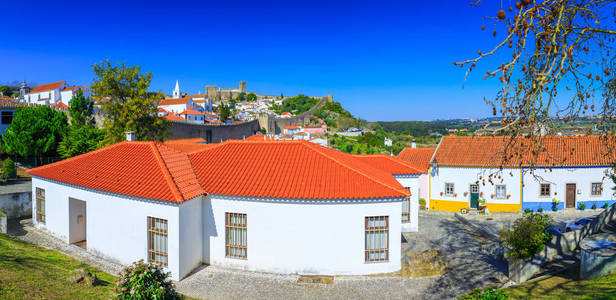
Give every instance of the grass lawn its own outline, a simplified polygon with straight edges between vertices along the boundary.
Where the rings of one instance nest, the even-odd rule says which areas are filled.
[[[514,299],[616,299],[616,274],[607,275],[593,280],[587,280],[577,281],[577,275],[578,269],[573,267],[570,271],[560,274],[524,283],[524,284],[504,290]]]
[[[66,255],[19,240],[0,233],[0,298],[7,299],[66,299],[101,298],[108,299],[114,296],[114,288],[116,277],[91,267]],[[90,287],[79,284],[69,283],[68,278],[75,275],[75,269],[85,268],[100,279],[96,286]]]

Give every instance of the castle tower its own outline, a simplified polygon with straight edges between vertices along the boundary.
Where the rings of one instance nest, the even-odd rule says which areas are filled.
[[[240,81],[239,84],[239,88],[240,92],[246,93],[246,81]]]
[[[179,87],[179,83],[176,79],[176,83],[175,88],[173,92],[173,98],[181,98],[182,96],[182,95],[181,91]]]

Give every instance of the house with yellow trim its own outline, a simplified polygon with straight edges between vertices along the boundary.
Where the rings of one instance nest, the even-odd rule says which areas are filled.
[[[464,209],[476,209],[482,202],[490,212],[516,212],[528,209],[533,210],[561,210],[565,208],[600,208],[614,204],[616,200],[613,189],[615,185],[610,177],[616,158],[614,151],[616,147],[615,139],[596,136],[548,136],[536,141],[526,137],[488,136],[444,136],[430,161],[429,176],[429,210],[459,212]]]

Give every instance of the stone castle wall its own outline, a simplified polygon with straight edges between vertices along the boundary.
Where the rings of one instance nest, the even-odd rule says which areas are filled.
[[[168,137],[169,140],[175,139],[202,138],[209,143],[216,143],[230,139],[242,139],[250,136],[260,131],[259,123],[256,119],[252,121],[234,124],[195,124],[182,121],[171,121],[171,126],[170,127],[171,133]]]

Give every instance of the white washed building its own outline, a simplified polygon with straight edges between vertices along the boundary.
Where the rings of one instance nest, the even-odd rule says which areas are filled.
[[[190,139],[186,144],[177,141],[165,144],[127,141],[59,162],[29,170],[32,177],[34,222],[67,242],[85,246],[88,250],[126,264],[140,259],[163,264],[178,281],[203,263],[247,270],[295,274],[369,274],[394,272],[400,269],[401,211],[409,193],[391,174],[364,162],[351,155],[304,141],[229,141],[218,144],[200,144]]]

